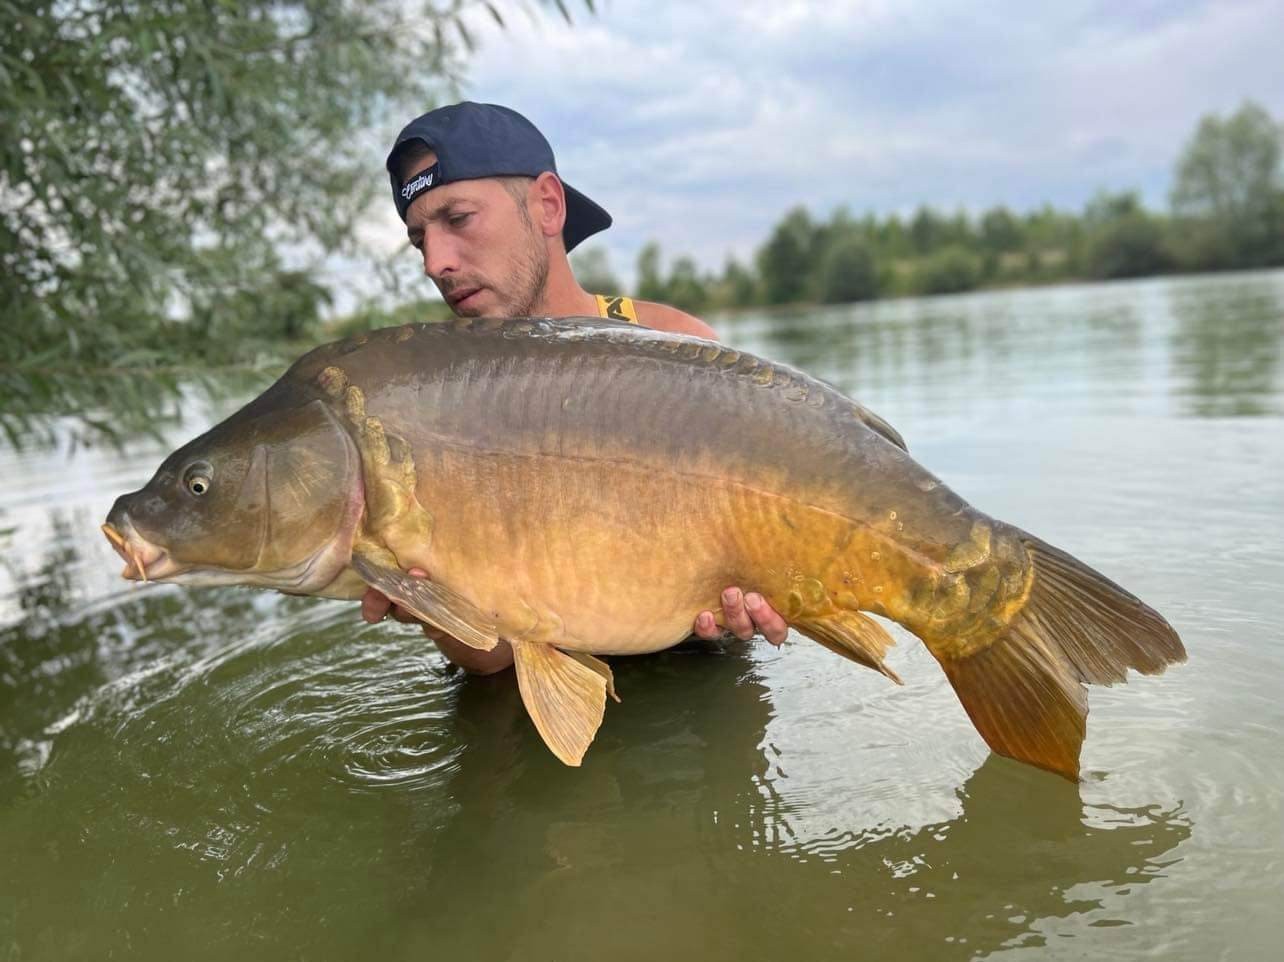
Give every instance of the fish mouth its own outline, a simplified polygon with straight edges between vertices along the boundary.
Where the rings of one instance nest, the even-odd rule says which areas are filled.
[[[115,550],[127,564],[121,573],[124,579],[145,583],[163,580],[178,574],[182,567],[173,560],[164,548],[149,541],[138,533],[127,517],[123,523],[123,531],[110,522],[101,525],[101,529]]]

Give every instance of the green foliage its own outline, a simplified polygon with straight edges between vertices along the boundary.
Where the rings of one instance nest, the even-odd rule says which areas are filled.
[[[867,242],[855,232],[848,231],[831,240],[817,266],[817,298],[823,303],[841,303],[870,299],[876,296],[878,291],[878,272],[876,262]]]
[[[1085,209],[1084,222],[1088,235],[1085,268],[1089,276],[1106,279],[1146,276],[1170,270],[1173,260],[1168,248],[1163,226],[1159,219],[1147,213],[1135,191],[1116,194],[1099,194]]]
[[[1082,242],[1082,225],[1079,218],[1072,213],[1056,210],[1048,204],[1024,215],[1022,226],[1026,249],[1041,252],[1058,251],[1064,259],[1074,261],[1076,253]]]
[[[701,275],[694,259],[684,256],[675,260],[667,277],[663,274],[661,249],[657,243],[651,242],[640,251],[638,262],[638,279],[636,294],[637,298],[669,304],[692,313],[700,313],[714,302],[713,290],[716,285],[713,279]]]
[[[605,247],[593,246],[576,252],[570,259],[575,276],[582,287],[591,292],[605,295],[618,294],[623,290],[621,283],[611,270],[608,251]]]
[[[710,299],[709,289],[705,279],[700,275],[696,262],[691,257],[678,257],[674,262],[666,287],[665,302],[696,315],[708,306]]]
[[[664,301],[668,289],[661,274],[661,252],[658,243],[650,242],[640,250],[637,262],[637,297],[647,300]]]
[[[718,287],[717,299],[721,306],[736,307],[750,306],[758,302],[760,296],[757,279],[754,273],[733,257],[727,259]]]
[[[200,292],[193,300],[188,325],[189,337],[201,340],[202,354],[214,353],[216,344],[250,335],[269,343],[305,341],[315,335],[320,325],[322,310],[333,302],[330,291],[302,271],[279,270],[263,279],[249,278],[248,286]]]
[[[281,274],[280,249],[299,264],[348,247],[353,221],[384,183],[378,175],[382,145],[368,130],[424,109],[458,77],[463,52],[472,46],[463,21],[468,10],[494,4],[459,0],[442,3],[389,0],[168,0],[163,4],[136,0],[31,1],[5,5],[0,42],[0,301],[5,307],[0,353],[0,415],[11,427],[38,414],[78,414],[109,394],[128,398],[156,366],[239,364],[255,357],[263,340],[304,335],[326,298],[300,275]],[[78,389],[105,377],[115,371],[114,387]],[[139,402],[165,395],[142,391]]]
[[[758,254],[757,262],[764,295],[769,304],[781,304],[801,300],[806,289],[809,273],[813,264],[815,228],[805,207],[796,207],[786,214]]]
[[[1091,239],[1086,267],[1090,276],[1105,279],[1149,276],[1170,270],[1173,260],[1166,245],[1163,229],[1156,219],[1142,212],[1119,220],[1106,227]]]
[[[953,245],[942,249],[919,263],[914,272],[915,289],[922,294],[946,294],[973,290],[980,284],[981,266],[978,255],[959,245]]]
[[[897,258],[909,257],[913,252],[909,233],[898,216],[893,214],[884,221],[877,223],[873,229],[875,248],[890,257]]]
[[[913,251],[920,255],[926,255],[951,245],[971,245],[975,240],[975,235],[969,218],[962,212],[958,212],[952,217],[947,217],[924,205],[918,209],[910,223],[908,232]]]
[[[915,252],[921,255],[930,253],[940,245],[943,233],[942,220],[935,212],[923,205],[915,213],[909,227],[909,235]]]
[[[1018,250],[1023,245],[1024,233],[1022,222],[1005,207],[1000,206],[991,209],[982,216],[980,223],[980,239],[983,247],[991,252],[1000,253]]]
[[[1171,201],[1175,216],[1189,226],[1183,246],[1183,261],[1194,267],[1247,267],[1284,263],[1284,171],[1281,167],[1281,128],[1263,108],[1248,101],[1226,119],[1214,114],[1204,117],[1180,156]]]

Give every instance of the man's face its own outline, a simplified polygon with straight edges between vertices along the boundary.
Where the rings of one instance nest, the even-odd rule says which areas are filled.
[[[525,185],[530,181],[489,178],[456,182],[429,190],[417,198],[407,212],[407,232],[411,245],[421,252],[425,274],[431,278],[452,309],[458,316],[524,316],[534,313],[542,301],[548,273],[548,253],[543,235],[536,229],[527,205]],[[415,161],[415,172],[436,162],[434,153]]]

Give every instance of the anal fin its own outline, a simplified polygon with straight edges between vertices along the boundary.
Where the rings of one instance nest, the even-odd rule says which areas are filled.
[[[579,766],[602,721],[608,691],[613,694],[613,681],[606,665],[591,656],[580,653],[568,654],[548,644],[513,641],[514,661],[520,693],[531,719],[550,750],[564,763],[570,766]]]
[[[898,684],[903,684],[898,675],[883,663],[885,652],[896,643],[889,633],[871,618],[857,611],[839,610],[828,616],[795,622],[792,627],[835,653],[880,672]]]
[[[445,586],[426,579],[416,578],[367,554],[353,552],[351,566],[366,583],[379,590],[395,603],[420,619],[436,627],[469,646],[484,651],[491,651],[498,643],[498,630],[494,621],[469,601]]]
[[[612,671],[605,662],[585,652],[571,651],[562,652],[597,672],[605,679],[607,695],[618,704],[621,700],[615,690]]]

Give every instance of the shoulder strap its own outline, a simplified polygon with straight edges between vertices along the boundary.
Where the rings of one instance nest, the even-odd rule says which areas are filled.
[[[630,297],[599,295],[595,295],[599,317],[635,324],[639,323],[634,303]]]

